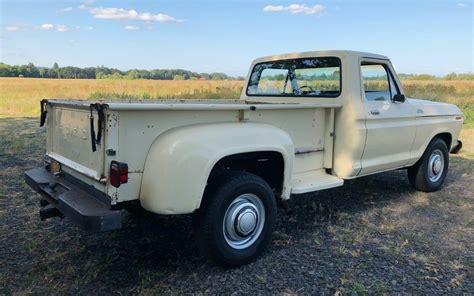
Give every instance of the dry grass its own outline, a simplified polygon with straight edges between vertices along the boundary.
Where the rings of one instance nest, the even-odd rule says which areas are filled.
[[[132,214],[122,230],[97,234],[82,233],[66,220],[52,219],[42,222],[38,217],[38,198],[24,182],[22,175],[25,170],[42,165],[45,145],[45,129],[39,127],[37,118],[0,118],[0,249],[5,250],[0,267],[0,295],[47,294],[93,294],[229,294],[233,293],[260,294],[450,294],[471,294],[474,289],[472,262],[474,246],[473,230],[474,204],[474,129],[463,129],[461,137],[465,144],[461,154],[451,157],[448,177],[442,190],[431,193],[418,192],[409,187],[404,171],[399,170],[347,181],[345,186],[310,194],[294,196],[287,202],[288,210],[279,209],[276,230],[270,247],[255,263],[236,269],[221,269],[201,259],[193,238],[191,217],[180,215],[170,217]]]
[[[37,116],[39,112],[39,102],[41,98],[88,99],[96,100],[113,98],[124,99],[217,99],[221,98],[230,99],[235,99],[239,97],[244,81],[170,81],[148,80],[84,80],[17,78],[0,78],[0,117],[9,117]],[[405,92],[409,97],[423,98],[431,100],[453,103],[459,106],[463,110],[468,125],[474,125],[474,81],[466,80],[459,81],[437,80],[419,81],[407,80],[402,82]]]
[[[37,116],[39,112],[39,101],[43,98],[84,99],[98,99],[102,97],[108,98],[112,96],[120,98],[129,97],[147,99],[187,98],[192,99],[216,99],[220,98],[235,99],[239,97],[243,82],[239,81],[171,81],[149,80],[122,80],[50,79],[20,78],[0,78],[0,114],[4,117]]]
[[[424,98],[431,99],[435,99],[439,98],[442,100],[458,104],[467,103],[474,103],[474,80],[457,80],[459,81],[451,80],[404,80],[402,83],[405,91],[410,96],[416,97],[417,92],[423,92]]]

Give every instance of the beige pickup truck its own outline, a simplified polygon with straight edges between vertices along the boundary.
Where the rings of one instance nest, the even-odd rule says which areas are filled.
[[[26,182],[41,195],[41,218],[65,217],[86,230],[101,231],[121,228],[126,210],[137,205],[147,211],[162,215],[193,214],[199,247],[221,265],[234,266],[247,263],[258,255],[269,243],[275,223],[277,199],[286,200],[299,194],[342,186],[345,180],[396,169],[407,168],[409,183],[418,190],[427,192],[439,190],[448,172],[449,152],[456,153],[462,146],[458,139],[464,116],[455,105],[406,98],[390,60],[386,56],[352,51],[318,51],[273,56],[257,59],[251,65],[240,100],[184,101],[145,101],[141,102],[107,101],[42,100],[41,122],[47,127],[47,164],[25,172]]]

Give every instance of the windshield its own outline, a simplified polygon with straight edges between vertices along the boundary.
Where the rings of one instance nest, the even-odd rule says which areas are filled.
[[[247,95],[252,96],[276,96],[317,97],[337,97],[340,93],[341,84],[340,77],[340,60],[335,57],[324,57],[322,58],[307,58],[283,60],[260,63],[255,65],[252,72],[247,89]]]

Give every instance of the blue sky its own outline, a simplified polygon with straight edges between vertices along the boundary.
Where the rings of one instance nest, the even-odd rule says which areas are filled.
[[[92,1],[0,0],[1,6],[0,25],[1,61],[10,64],[22,64],[31,62],[39,66],[51,66],[55,61],[61,66],[71,65],[80,67],[104,65],[124,70],[129,69],[181,68],[202,72],[225,72],[232,75],[245,75],[252,60],[261,56],[290,52],[331,49],[347,49],[374,52],[389,56],[399,72],[412,73],[427,73],[441,75],[451,72],[474,72],[473,0],[445,1],[382,1],[270,1],[170,1]]]

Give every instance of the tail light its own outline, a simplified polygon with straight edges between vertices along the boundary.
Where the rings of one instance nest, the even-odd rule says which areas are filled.
[[[110,181],[111,185],[115,187],[119,187],[121,184],[129,182],[128,181],[128,165],[125,163],[118,162],[116,161],[112,161],[110,167]]]

